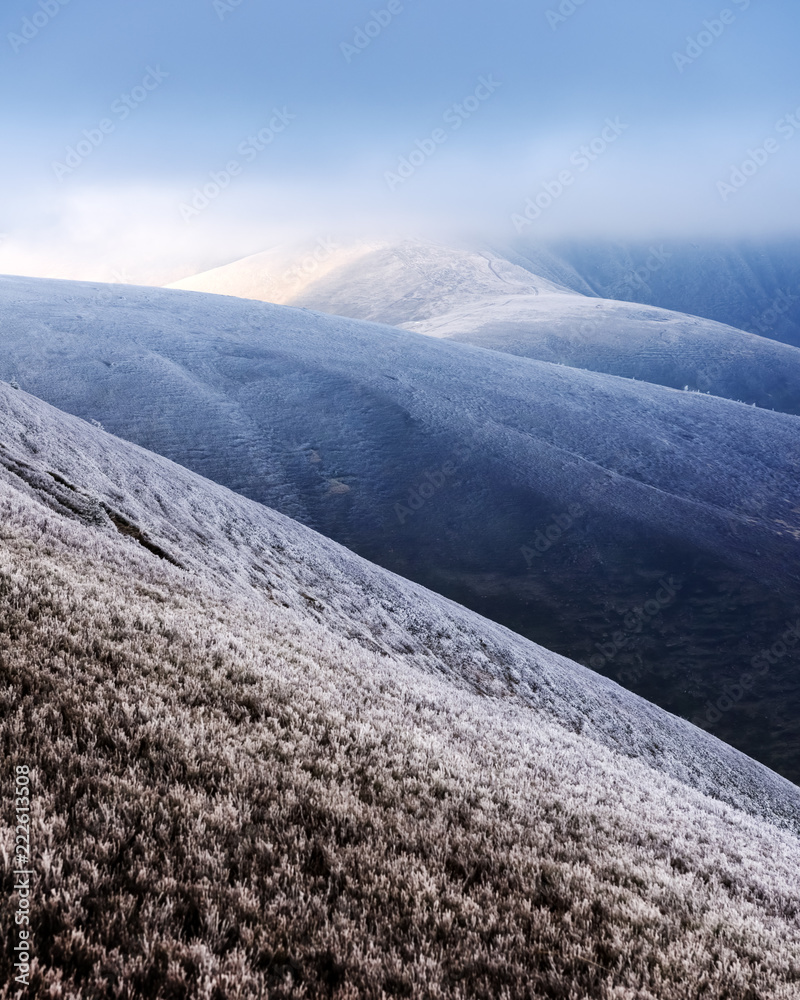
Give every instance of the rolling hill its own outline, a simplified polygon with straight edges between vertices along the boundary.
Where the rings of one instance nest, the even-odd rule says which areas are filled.
[[[562,259],[529,249],[530,258],[511,251],[506,255],[489,249],[466,250],[420,240],[408,240],[395,244],[355,244],[329,250],[319,263],[313,256],[276,250],[253,256],[178,282],[172,287],[252,298],[372,321],[526,357],[720,396],[785,412],[800,414],[800,349],[696,316],[597,296],[597,282],[592,286]],[[670,253],[646,277],[659,276],[660,268],[677,267]],[[545,269],[549,278],[522,267]],[[623,298],[627,288],[608,287]],[[629,286],[633,298],[638,286]]]
[[[360,554],[619,681],[663,707],[697,722],[792,779],[800,776],[800,686],[792,638],[800,604],[800,449],[798,418],[717,398],[518,357],[388,327],[255,302],[196,293],[25,279],[0,281],[1,376],[65,409],[301,521]]]
[[[582,293],[642,303],[710,319],[800,348],[800,245],[796,237],[754,239],[670,238],[653,240],[605,240],[561,241],[543,245],[525,238],[499,252],[518,265]]]
[[[0,383],[0,772],[8,789],[21,767],[29,777],[35,833],[30,996],[145,997],[439,996],[446,998],[635,996],[647,1000],[686,1000],[687,986],[711,1000],[742,996],[789,1000],[800,982],[797,912],[800,860],[800,790],[735,750],[593,673],[366,561],[296,522]],[[10,860],[15,832],[7,810],[0,821],[4,891],[0,922],[6,941],[14,936]],[[0,958],[0,998],[17,996],[8,948]]]

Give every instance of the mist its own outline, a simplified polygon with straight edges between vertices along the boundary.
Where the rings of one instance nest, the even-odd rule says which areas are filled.
[[[335,10],[315,0],[276,11],[251,0],[160,5],[148,0],[131,9],[96,1],[42,0],[2,14],[4,107],[1,118],[11,151],[0,169],[5,196],[0,217],[0,268],[4,273],[159,284],[286,242],[413,235],[431,238],[484,240],[782,238],[797,233],[800,153],[800,91],[795,84],[793,43],[800,17],[791,2],[678,2],[646,9],[635,0],[603,5],[600,0],[460,5],[457,14],[444,2],[340,3]]]

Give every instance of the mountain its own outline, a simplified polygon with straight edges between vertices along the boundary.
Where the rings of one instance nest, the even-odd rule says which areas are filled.
[[[406,240],[398,243],[356,242],[340,246],[327,240],[320,243],[315,253],[305,253],[303,248],[275,248],[173,283],[173,288],[233,295],[281,304],[297,304],[342,315],[395,325],[446,314],[469,303],[479,303],[497,296],[556,293],[583,298],[560,283],[544,279],[490,251],[458,248],[421,240]]]
[[[382,323],[508,353],[677,388],[703,392],[800,415],[800,350],[720,323],[680,313],[596,296],[597,280],[592,286],[562,259],[529,250],[530,258],[509,251],[510,260],[493,250],[464,250],[417,239],[394,244],[354,244],[335,249],[326,244],[326,255],[321,262],[312,255],[276,250],[253,256],[176,283],[173,287],[253,298]],[[645,257],[657,268],[675,267],[667,250]],[[625,290],[618,282],[612,291],[621,296]],[[547,272],[547,278],[520,265]]]
[[[367,562],[303,526],[4,384],[0,384],[0,766],[6,788],[23,785],[34,819],[29,995],[98,997],[319,996],[561,997],[610,995],[683,1000],[690,982],[712,1000],[741,996],[788,1000],[800,980],[797,895],[800,866],[800,790],[730,747],[577,665]],[[15,939],[10,856],[19,818],[0,817],[5,889],[0,919],[7,940]],[[0,961],[0,997],[19,995],[9,948]]]
[[[761,240],[709,239],[694,240],[673,238],[651,241],[562,241],[545,245],[525,238],[499,252],[516,264],[584,294],[644,303],[714,320],[800,348],[800,240],[793,238]]]
[[[546,646],[617,679],[653,702],[695,721],[790,778],[800,777],[800,691],[794,646],[800,592],[800,442],[798,418],[712,397],[518,357],[382,326],[294,309],[200,293],[7,278],[0,283],[1,377],[16,380],[28,391],[312,527],[375,562],[414,580]]]

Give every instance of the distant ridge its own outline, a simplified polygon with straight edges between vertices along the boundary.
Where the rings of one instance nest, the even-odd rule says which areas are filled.
[[[240,299],[178,291],[23,279],[0,280],[1,375],[46,399],[307,524],[364,556],[621,682],[664,708],[697,722],[790,778],[799,777],[800,698],[793,655],[782,655],[763,673],[763,659],[797,618],[800,605],[800,442],[798,418],[717,398],[503,354],[383,326]]]
[[[564,263],[541,252],[531,252],[531,261],[517,253],[452,247],[419,239],[397,243],[336,245],[325,240],[312,252],[270,251],[177,282],[171,287],[230,295],[304,307],[348,317],[386,323],[428,335],[455,340],[516,355],[724,397],[800,415],[800,349],[710,320],[640,304],[596,297],[596,291]],[[648,278],[676,263],[650,253]],[[615,291],[623,298],[635,298],[639,283],[625,285],[621,277]],[[556,281],[532,272],[539,265]]]

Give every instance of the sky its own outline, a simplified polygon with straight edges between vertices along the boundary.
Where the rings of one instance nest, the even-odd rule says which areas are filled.
[[[6,155],[1,158],[0,272],[159,284],[274,246],[326,238],[411,235],[491,240],[796,234],[800,225],[800,78],[795,67],[800,5],[793,0],[477,0],[341,0],[337,3],[303,0],[281,5],[251,0],[10,0],[0,12],[0,110]]]

